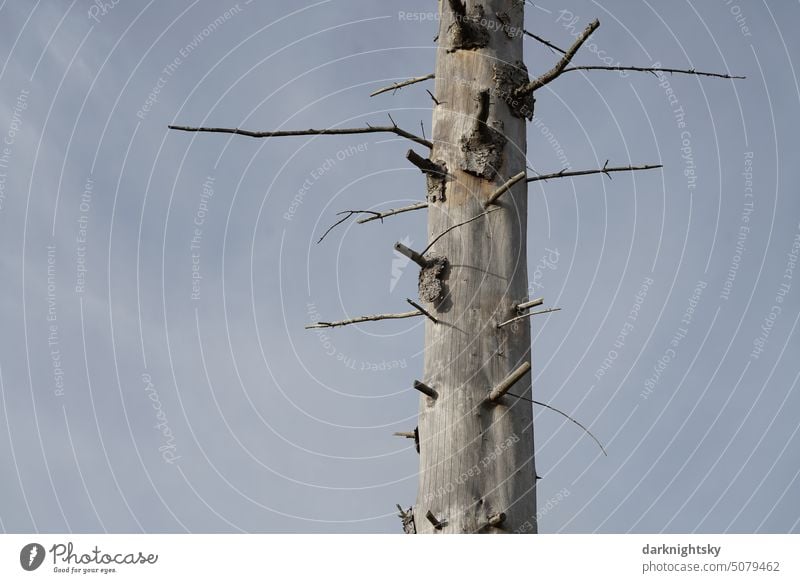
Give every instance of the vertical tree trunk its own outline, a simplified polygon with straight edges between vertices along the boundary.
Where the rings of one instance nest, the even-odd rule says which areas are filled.
[[[424,382],[438,393],[437,399],[421,394],[419,422],[420,475],[418,495],[414,510],[416,531],[454,533],[536,531],[536,508],[532,410],[530,404],[507,395],[494,404],[486,401],[489,391],[530,358],[530,328],[526,321],[499,329],[496,324],[516,315],[514,306],[528,299],[526,235],[527,227],[527,186],[523,179],[497,201],[498,210],[460,227],[438,240],[426,256],[432,263],[420,276],[420,297],[439,322],[426,321]],[[522,60],[523,1],[511,0],[439,0],[440,26],[435,77],[432,161],[443,174],[428,170],[428,235],[429,241],[450,227],[483,213],[488,197],[509,178],[525,170],[526,118],[532,117],[533,99],[515,96],[512,90],[528,81]],[[513,393],[531,398],[529,373],[513,386]]]

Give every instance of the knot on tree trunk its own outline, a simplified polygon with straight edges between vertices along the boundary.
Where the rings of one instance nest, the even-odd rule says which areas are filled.
[[[514,64],[508,63],[494,63],[493,68],[493,78],[495,95],[507,104],[512,114],[518,118],[532,120],[535,102],[533,92],[519,93],[518,89],[529,82],[528,72],[526,66],[520,60]]]
[[[503,149],[507,141],[506,136],[502,133],[503,123],[499,120],[490,120],[490,90],[486,89],[477,94],[478,110],[473,130],[467,135],[461,137],[460,144],[463,156],[460,166],[463,171],[490,180],[496,176],[502,164]]]
[[[473,50],[487,46],[489,41],[489,34],[483,23],[485,19],[485,13],[482,5],[476,5],[468,14],[464,3],[459,0],[450,0],[454,20],[448,28],[447,33],[449,44],[448,52],[453,52],[459,50]]]
[[[419,297],[422,301],[432,303],[435,305],[441,302],[445,296],[444,276],[448,263],[445,257],[436,256],[426,257],[428,264],[420,270],[418,287],[419,293]]]

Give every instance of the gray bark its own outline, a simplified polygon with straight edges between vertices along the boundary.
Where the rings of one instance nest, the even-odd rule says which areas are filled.
[[[509,93],[510,79],[521,85],[528,80],[522,64],[523,2],[515,0],[442,0],[435,80],[435,100],[431,160],[446,172],[445,176],[428,173],[428,237],[430,241],[458,223],[465,223],[437,241],[425,256],[446,260],[446,268],[437,275],[441,281],[442,295],[424,304],[439,322],[425,321],[424,383],[438,392],[436,400],[421,394],[419,421],[420,474],[417,500],[413,509],[417,533],[536,532],[535,476],[532,409],[530,403],[505,395],[493,403],[487,400],[490,391],[531,358],[530,329],[526,322],[497,329],[497,324],[518,315],[514,307],[527,300],[527,197],[525,180],[520,181],[494,203],[501,209],[475,221],[465,222],[484,212],[489,196],[510,178],[525,170],[526,118],[532,116],[532,101]],[[514,385],[514,393],[532,399],[529,372]],[[444,181],[443,188],[431,188],[431,181]]]

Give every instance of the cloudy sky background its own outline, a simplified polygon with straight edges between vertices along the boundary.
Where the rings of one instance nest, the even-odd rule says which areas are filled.
[[[430,134],[431,101],[421,84],[370,99],[376,87],[434,70],[436,24],[430,0],[374,1],[107,3],[9,0],[0,3],[0,204],[0,466],[0,527],[3,531],[214,532],[399,532],[395,503],[413,503],[418,458],[411,443],[391,433],[414,429],[418,396],[409,386],[422,370],[422,322],[414,319],[324,331],[303,330],[310,321],[408,309],[404,299],[415,294],[416,270],[393,255],[395,240],[424,248],[424,213],[417,212],[363,225],[346,223],[316,244],[341,209],[384,209],[423,200],[423,178],[403,157],[408,142],[382,135],[255,140],[238,136],[169,132],[167,123],[273,129],[384,124],[389,113],[407,130]],[[534,395],[580,419],[606,446],[608,457],[579,429],[546,409],[535,412],[540,524],[542,532],[796,532],[800,530],[798,335],[800,271],[786,272],[800,232],[798,80],[798,2],[542,2],[526,8],[526,29],[563,46],[594,17],[602,24],[575,62],[674,66],[747,75],[742,81],[613,72],[570,73],[537,93],[536,121],[528,130],[530,164],[538,172],[660,162],[664,170],[531,184],[530,293],[563,310],[534,320]],[[526,62],[533,75],[549,68],[558,56],[526,38]],[[81,230],[85,233],[85,287],[77,288]],[[675,108],[683,107],[685,128],[679,128]],[[683,171],[694,164],[696,188]],[[744,196],[750,168],[753,198]],[[688,327],[680,321],[696,302]]]

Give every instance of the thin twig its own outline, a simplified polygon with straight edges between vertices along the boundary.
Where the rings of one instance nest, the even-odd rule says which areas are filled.
[[[379,213],[375,211],[363,210],[347,210],[336,213],[337,216],[342,215],[346,215],[328,228],[325,232],[316,243],[319,244],[333,229],[347,220],[354,214],[368,213],[376,216],[371,218],[381,218]]]
[[[432,142],[404,130],[394,124],[390,126],[370,126],[359,128],[338,128],[274,131],[253,131],[236,128],[198,127],[168,125],[169,129],[191,132],[205,132],[237,134],[255,138],[286,137],[291,136],[322,135],[342,135],[376,133],[391,133],[408,139],[419,144],[432,148]]]
[[[607,453],[601,442],[582,424],[562,411],[548,404],[524,397],[513,393],[507,392],[507,395],[530,402],[534,404],[539,405],[554,411],[562,415],[584,430],[598,445],[605,456],[607,456]]]
[[[465,225],[489,214],[490,213],[500,209],[497,207],[488,210],[460,223],[453,225],[445,230],[433,239],[425,249],[421,253],[423,256],[434,244],[451,231],[457,228]]]
[[[659,72],[685,74],[701,76],[714,77],[728,79],[744,79],[747,77],[727,74],[697,71],[694,69],[655,68],[649,67],[625,66],[574,66],[565,68],[562,73],[581,70],[598,70],[621,71],[626,71],[647,72],[654,73]]]
[[[542,38],[526,30],[523,30],[524,34],[533,38],[543,44],[549,48],[562,54],[565,54],[566,52],[557,46]]]
[[[432,321],[437,324],[439,323],[438,319],[436,318],[420,305],[414,301],[407,297],[407,302],[413,307],[420,311],[424,315]]]
[[[575,55],[582,45],[588,38],[599,26],[599,21],[596,19],[590,23],[578,37],[573,44],[564,54],[554,67],[536,79],[524,85],[517,90],[516,94],[525,94],[536,90],[552,81],[562,74],[565,68],[570,64],[571,60]]]
[[[559,172],[527,178],[527,182],[532,182],[557,178],[576,176],[595,174],[604,174],[610,178],[609,174],[613,172],[631,171],[655,169],[663,167],[661,164],[653,165],[628,166],[620,167],[608,167],[607,163],[600,169],[574,171],[570,171],[563,169]]]
[[[536,315],[544,314],[561,310],[561,308],[551,308],[547,309],[528,313],[517,316],[499,324],[497,326],[498,329],[515,322],[524,319],[529,318]]]
[[[395,83],[389,86],[379,89],[370,94],[371,98],[380,94],[392,91],[397,91],[398,89],[434,78],[436,74],[432,73],[430,74],[413,78],[403,81]]]
[[[415,210],[423,209],[428,207],[428,202],[422,202],[420,203],[416,203],[408,206],[395,209],[391,209],[377,213],[376,216],[372,216],[359,219],[356,221],[359,225],[370,221],[381,219],[381,222],[383,218],[390,216]]]
[[[438,100],[430,90],[426,89],[426,91],[437,106],[441,104]]]
[[[414,317],[423,315],[423,313],[417,310],[415,311],[391,314],[383,314],[357,317],[352,319],[332,322],[318,322],[305,326],[305,329],[330,328],[371,321],[375,321],[393,319],[401,319]]]

